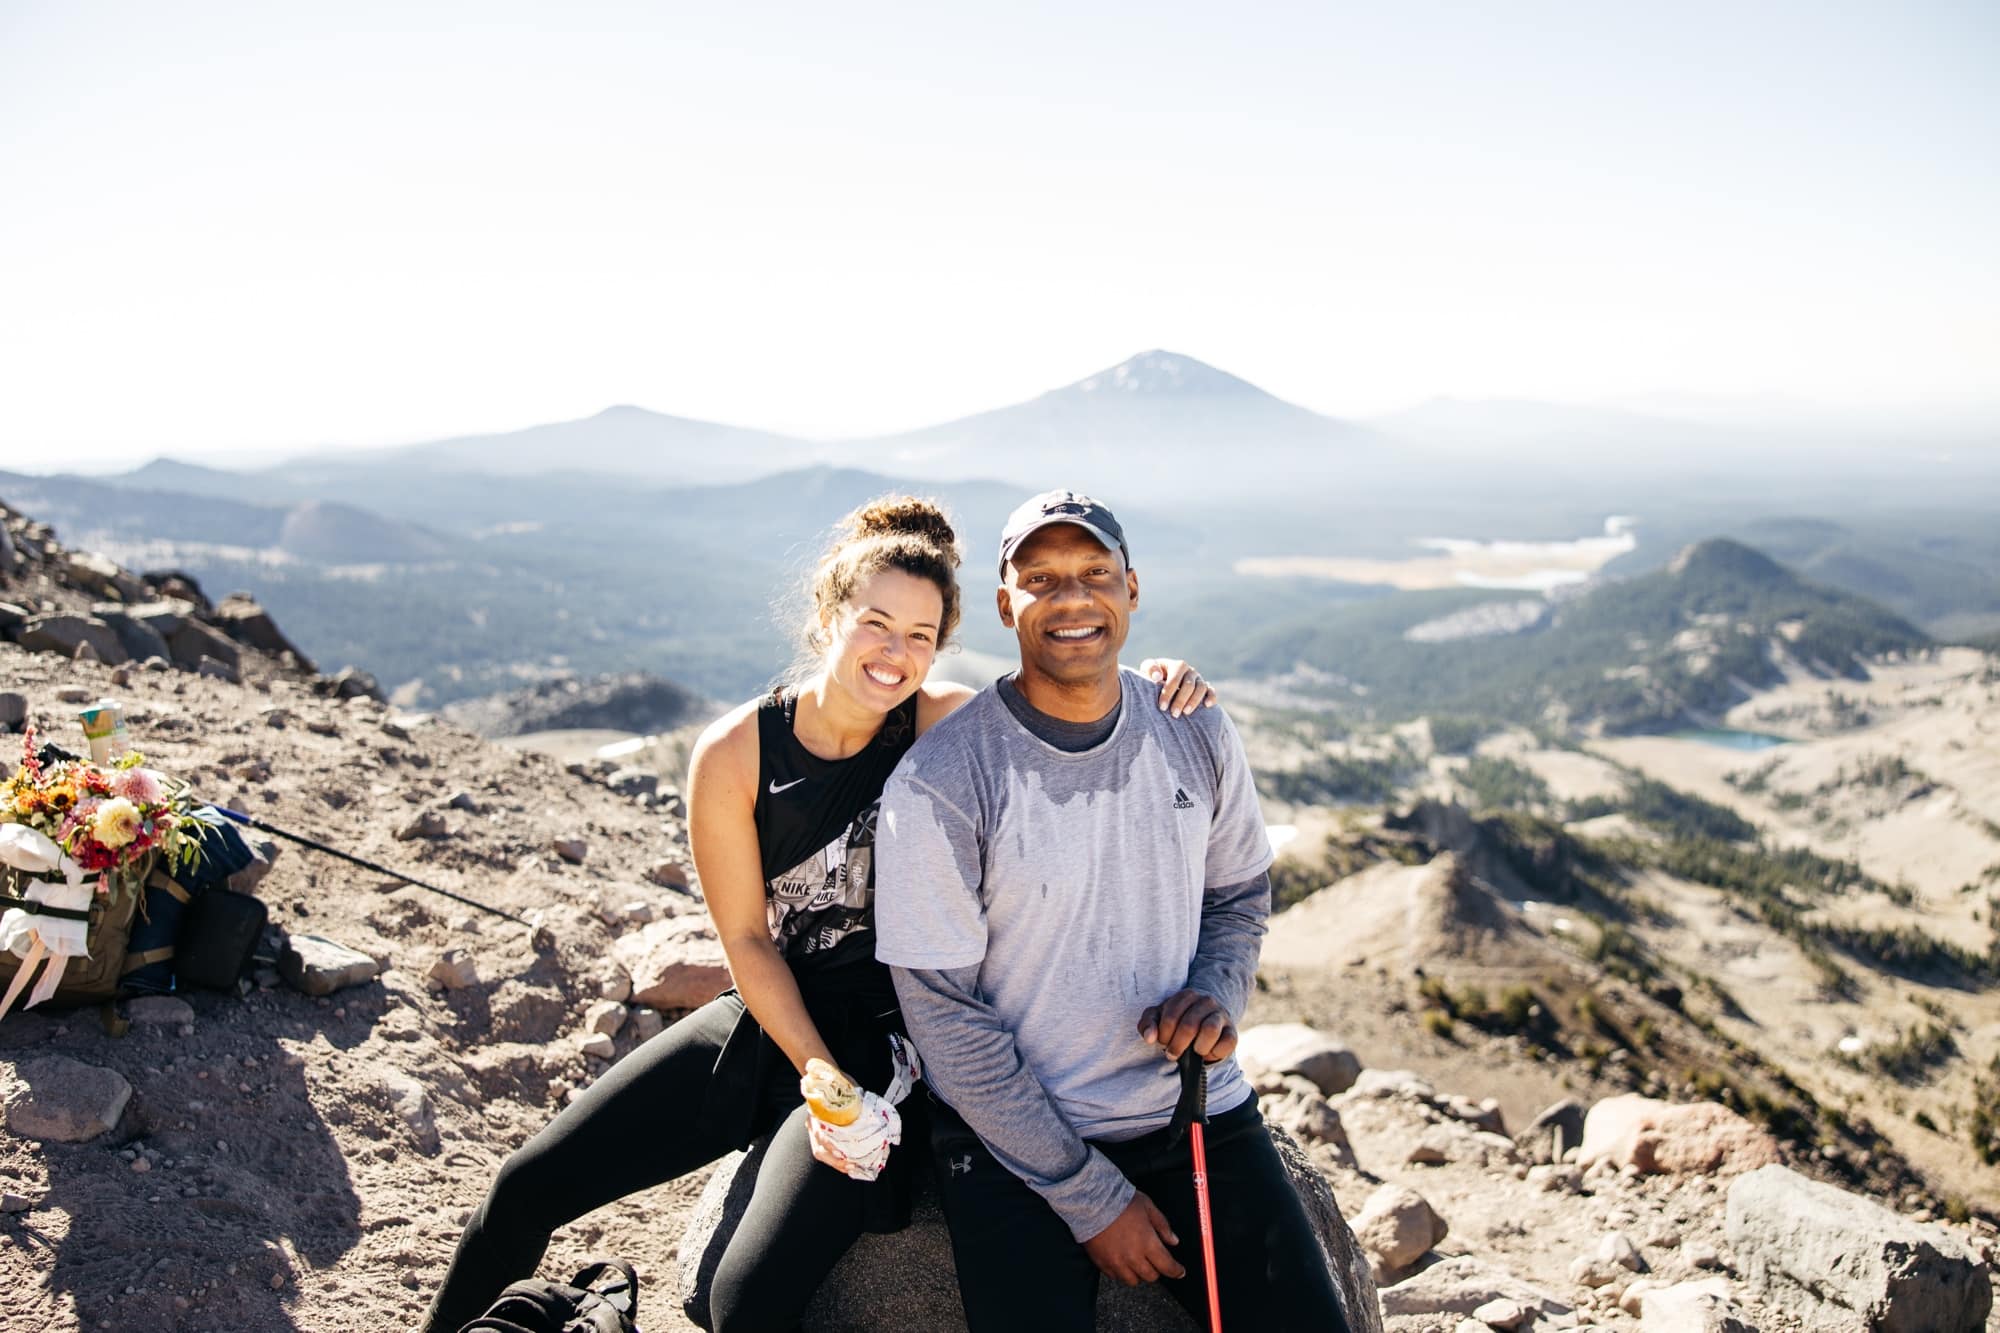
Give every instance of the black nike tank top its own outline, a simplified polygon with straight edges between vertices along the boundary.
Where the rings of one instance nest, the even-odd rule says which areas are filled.
[[[873,849],[877,808],[887,777],[915,739],[916,696],[889,712],[877,737],[854,755],[840,760],[821,759],[808,751],[794,734],[797,693],[785,688],[771,692],[758,711],[760,770],[754,813],[766,886],[767,914],[773,940],[786,958],[797,960],[841,947],[873,949],[864,936],[872,935],[874,890]]]

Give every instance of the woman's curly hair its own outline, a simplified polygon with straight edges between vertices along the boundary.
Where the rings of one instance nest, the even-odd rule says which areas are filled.
[[[933,583],[943,603],[937,645],[940,650],[950,642],[960,621],[960,598],[956,572],[963,558],[959,539],[944,509],[932,500],[906,495],[878,497],[857,508],[833,526],[834,535],[806,580],[806,611],[798,626],[798,655],[787,679],[796,685],[819,667],[826,640],[823,626],[862,583],[885,569],[896,569]]]

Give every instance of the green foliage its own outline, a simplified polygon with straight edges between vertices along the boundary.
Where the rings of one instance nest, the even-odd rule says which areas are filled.
[[[1454,1020],[1450,1014],[1440,1009],[1426,1009],[1419,1020],[1426,1031],[1442,1039],[1450,1039],[1454,1031]]]
[[[2000,1165],[2000,1056],[1996,1056],[1989,1067],[1988,1073],[1975,1078],[1972,1106],[1968,1120],[1968,1137],[1975,1152],[1986,1166]]]
[[[1386,802],[1422,772],[1421,764],[1400,740],[1387,756],[1318,755],[1297,769],[1270,771],[1259,774],[1260,789],[1270,796],[1289,803],[1304,805],[1379,804]]]
[[[1737,790],[1750,795],[1761,794],[1768,789],[1769,780],[1779,766],[1780,760],[1773,759],[1751,770],[1726,773],[1723,780]]]
[[[1329,840],[1314,859],[1302,859],[1289,853],[1278,858],[1272,866],[1273,911],[1283,910],[1303,900],[1319,890],[1379,862],[1390,860],[1412,863],[1422,857],[1420,850],[1403,841],[1385,840],[1363,834],[1337,837]]]
[[[1507,724],[1503,721],[1489,717],[1442,714],[1429,717],[1429,727],[1434,749],[1441,754],[1455,755],[1468,754],[1484,739],[1502,730]]]
[[[1895,1040],[1868,1046],[1855,1055],[1841,1057],[1849,1066],[1875,1073],[1904,1084],[1925,1079],[1933,1069],[1957,1057],[1959,1049],[1950,1029],[1933,1021],[1900,1033]]]
[[[1632,932],[1621,924],[1586,912],[1596,927],[1596,934],[1585,955],[1612,974],[1641,985],[1660,976],[1659,966],[1652,954]]]
[[[1500,1023],[1507,1031],[1519,1031],[1527,1027],[1533,1016],[1538,1003],[1534,990],[1524,984],[1511,987],[1502,993],[1498,1017]]]
[[[1477,820],[1481,832],[1491,841],[1511,870],[1543,900],[1571,903],[1603,898],[1616,865],[1595,844],[1569,835],[1558,822],[1521,811],[1504,811]]]
[[[2000,957],[1990,950],[1983,954],[1932,936],[1915,926],[1865,927],[1841,923],[1816,923],[1811,929],[1814,935],[1856,957],[1864,959],[1889,972],[1918,979],[1932,979],[1954,973],[1977,982],[1990,983],[2000,979]]]
[[[1830,792],[1853,786],[1872,788],[1885,788],[1911,783],[1926,787],[1934,785],[1930,779],[1919,771],[1910,767],[1900,755],[1871,756],[1860,762],[1851,770],[1843,764],[1833,778],[1819,786],[1817,792]]]
[[[1456,779],[1468,794],[1475,809],[1519,809],[1549,805],[1552,796],[1545,781],[1530,769],[1510,759],[1474,755],[1456,773]]]
[[[1737,842],[1751,840],[1758,836],[1755,826],[1730,810],[1652,779],[1635,775],[1629,779],[1623,808],[1635,819],[1676,836]]]
[[[1651,866],[1674,876],[1726,890],[1750,907],[1768,925],[1798,942],[1834,994],[1852,996],[1852,982],[1824,950],[1828,946],[1895,974],[1927,980],[1954,975],[1978,984],[2000,981],[2000,950],[1981,953],[1937,938],[1913,926],[1865,927],[1817,919],[1791,895],[1832,896],[1854,889],[1895,897],[1908,893],[1877,881],[1852,861],[1835,861],[1803,848],[1748,846],[1701,837],[1672,837],[1656,846],[1631,839],[1606,839],[1600,851],[1630,866]]]

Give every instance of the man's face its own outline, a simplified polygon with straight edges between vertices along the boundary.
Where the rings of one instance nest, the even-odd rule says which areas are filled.
[[[1008,563],[997,598],[1001,622],[1018,633],[1023,668],[1059,683],[1084,683],[1113,673],[1140,595],[1136,573],[1126,568],[1119,553],[1105,549],[1088,531],[1067,522],[1041,528],[1025,540]]]

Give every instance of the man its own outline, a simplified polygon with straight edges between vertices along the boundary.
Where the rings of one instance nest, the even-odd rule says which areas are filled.
[[[1021,667],[932,728],[905,757],[884,792],[877,836],[877,955],[889,965],[935,1100],[932,1149],[969,1323],[976,1333],[1091,1329],[1099,1271],[1131,1285],[1159,1280],[1204,1324],[1207,1305],[1188,1138],[1168,1128],[1181,1089],[1175,1061],[1190,1046],[1209,1063],[1208,1161],[1223,1326],[1238,1330],[1343,1330],[1335,1286],[1232,1053],[1269,908],[1270,849],[1240,739],[1219,710],[1175,721],[1149,705],[1147,684],[1116,663],[1140,595],[1122,528],[1107,508],[1084,496],[1057,490],[1017,508],[1002,533],[999,616],[1018,638]]]

